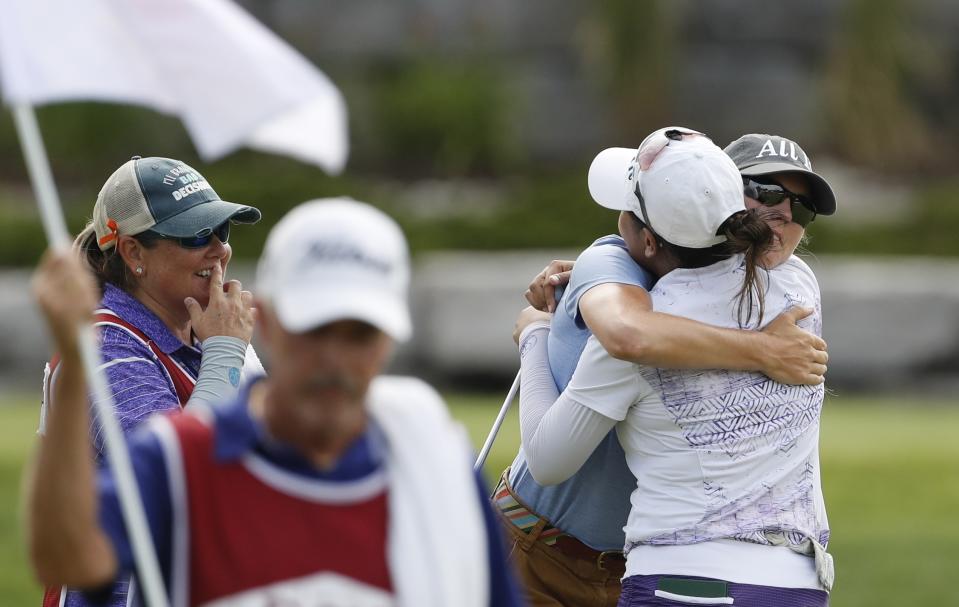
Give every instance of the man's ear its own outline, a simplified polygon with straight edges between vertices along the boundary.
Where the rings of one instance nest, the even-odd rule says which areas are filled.
[[[127,235],[122,235],[118,237],[116,245],[118,254],[120,255],[131,274],[135,274],[135,268],[145,266],[143,255],[144,247],[137,239]]]
[[[659,248],[655,235],[647,228],[643,228],[642,232],[643,236],[643,245],[644,255],[648,258],[653,257],[657,252]]]

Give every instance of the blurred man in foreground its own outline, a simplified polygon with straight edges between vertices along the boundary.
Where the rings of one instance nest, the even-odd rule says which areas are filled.
[[[504,561],[501,542],[479,480],[471,469],[470,449],[463,430],[450,419],[440,397],[427,384],[413,378],[379,377],[396,341],[411,335],[407,295],[409,268],[406,242],[396,224],[374,208],[349,199],[308,202],[294,210],[272,230],[257,270],[258,324],[271,375],[247,386],[234,401],[215,408],[201,407],[176,417],[158,417],[130,441],[131,456],[172,605],[218,605],[229,600],[249,604],[302,604],[322,598],[324,605],[477,606],[519,604]],[[34,291],[63,357],[58,404],[51,412],[28,487],[32,560],[40,581],[97,591],[134,566],[110,470],[96,473],[88,440],[88,400],[75,339],[76,325],[90,320],[96,302],[94,282],[69,255],[47,255],[34,280]]]

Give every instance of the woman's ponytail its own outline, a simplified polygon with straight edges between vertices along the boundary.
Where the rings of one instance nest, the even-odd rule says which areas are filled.
[[[765,287],[761,280],[762,271],[767,270],[763,263],[765,256],[776,245],[776,236],[769,224],[785,222],[785,217],[777,211],[766,208],[757,208],[737,212],[726,220],[719,230],[728,240],[723,246],[728,254],[743,254],[745,274],[742,285],[737,295],[737,318],[740,328],[749,325],[758,304],[758,315],[757,326],[762,324],[765,308],[764,301]]]
[[[131,291],[134,285],[134,279],[118,251],[116,246],[111,247],[104,251],[100,249],[94,224],[91,220],[74,240],[73,249],[91,270],[102,292],[106,283],[111,283],[127,292]],[[149,248],[153,245],[145,242],[144,246]]]

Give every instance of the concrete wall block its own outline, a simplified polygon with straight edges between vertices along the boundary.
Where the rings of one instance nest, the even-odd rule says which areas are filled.
[[[827,257],[808,259],[819,279],[823,295],[824,335],[830,346],[829,386],[840,389],[959,390],[959,260]],[[554,258],[575,258],[577,251],[550,250],[499,253],[451,252],[421,255],[416,262],[411,292],[415,327],[413,340],[400,348],[393,368],[441,379],[469,376],[512,377],[519,363],[510,332],[517,313],[527,304],[522,295],[531,278]],[[43,365],[49,354],[49,341],[29,291],[29,271],[0,272],[0,384],[39,389]],[[251,266],[231,266],[231,276],[253,286]]]

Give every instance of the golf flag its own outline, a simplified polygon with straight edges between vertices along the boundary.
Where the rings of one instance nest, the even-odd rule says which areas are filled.
[[[48,240],[55,249],[69,246],[69,238],[33,106],[58,102],[90,100],[143,105],[176,116],[183,122],[203,160],[215,160],[242,146],[292,156],[336,174],[345,166],[348,145],[345,103],[339,91],[319,70],[229,0],[0,0],[0,93],[11,109]],[[149,607],[166,607],[169,603],[123,436],[114,414],[113,398],[105,381],[92,325],[78,328],[84,374],[95,396],[93,403],[103,428],[108,462],[113,470],[126,529],[130,537],[141,591]]]
[[[0,0],[0,87],[6,104],[40,105],[68,101],[90,100],[141,105],[181,118],[203,160],[215,160],[243,146],[290,156],[320,166],[329,173],[339,173],[345,165],[348,149],[346,108],[342,95],[332,82],[295,50],[230,0]]]

